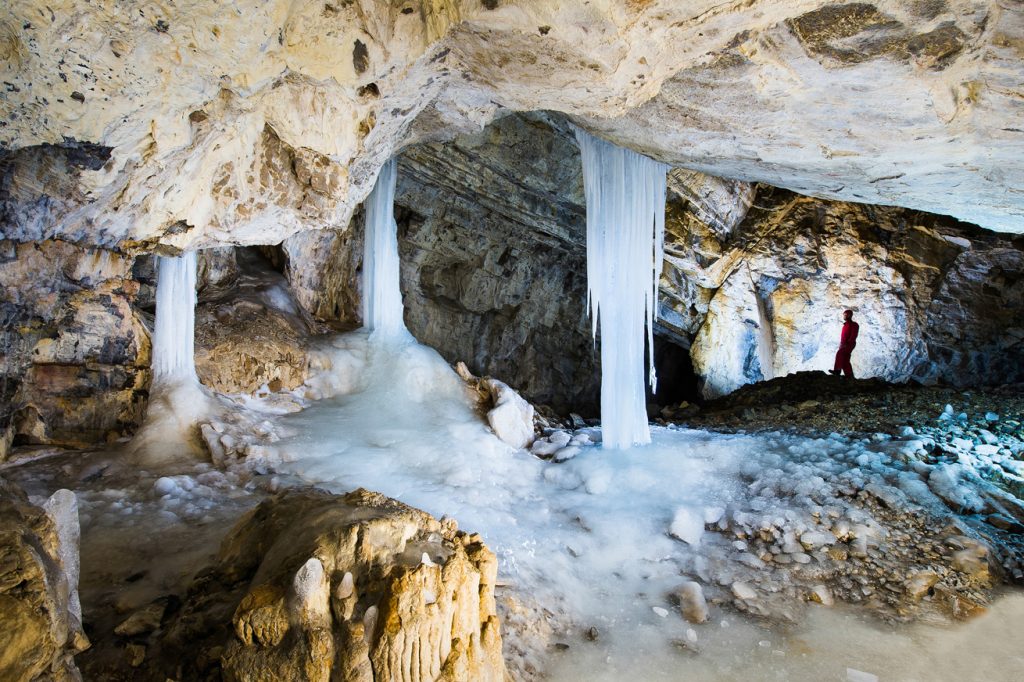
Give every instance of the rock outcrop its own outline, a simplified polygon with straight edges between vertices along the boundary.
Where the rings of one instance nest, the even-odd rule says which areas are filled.
[[[749,383],[804,370],[831,368],[838,342],[842,311],[850,307],[861,327],[853,362],[857,374],[894,380],[944,381],[957,385],[1006,383],[1024,380],[1024,327],[1019,323],[1024,310],[1024,244],[949,219],[909,210],[824,201],[762,187],[747,217],[727,233],[706,224],[684,203],[670,204],[660,324],[691,340],[694,371],[703,378],[705,397],[716,397]]]
[[[307,350],[308,338],[320,328],[309,321],[293,298],[285,279],[263,262],[259,254],[242,252],[238,258],[232,252],[228,260],[235,267],[227,267],[212,259],[204,259],[204,273],[209,277],[223,274],[222,278],[207,281],[201,292],[196,311],[196,370],[202,384],[220,392],[252,394],[263,388],[272,392],[297,388],[305,382],[309,369]]]
[[[501,682],[506,677],[494,596],[497,561],[478,536],[457,531],[453,520],[440,520],[379,494],[360,489],[343,496],[312,490],[288,491],[262,503],[231,531],[223,543],[215,566],[194,584],[177,620],[170,626],[164,645],[166,654],[192,647],[194,664],[220,665],[225,680],[428,680]],[[231,623],[209,624],[209,619],[227,616]],[[197,632],[207,636],[203,645],[194,641]]]
[[[11,239],[50,237],[132,248],[193,248],[232,243],[275,243],[299,231],[343,226],[369,191],[382,162],[406,145],[478,130],[504,111],[554,110],[568,114],[593,131],[673,164],[720,176],[767,183],[822,197],[907,206],[944,213],[994,229],[1021,231],[1020,82],[1024,25],[1019,5],[995,0],[879,0],[873,3],[793,2],[616,2],[601,4],[475,0],[329,3],[275,0],[225,14],[220,2],[168,6],[80,4],[54,10],[39,2],[8,3],[0,13],[0,53],[4,60],[4,97],[0,103],[0,149],[5,150],[4,234]]]
[[[0,375],[0,429],[8,433],[8,443],[47,443],[74,446],[111,440],[129,433],[141,420],[149,391],[150,336],[135,304],[141,287],[132,274],[133,260],[113,251],[79,247],[65,242],[48,240],[35,243],[0,242]]]
[[[503,118],[480,134],[461,137],[449,144],[432,143],[412,148],[400,157],[396,200],[406,326],[419,341],[435,348],[450,362],[464,361],[475,375],[499,377],[534,402],[561,409],[596,413],[599,379],[586,309],[585,216],[579,153],[565,120],[530,114]],[[287,276],[301,304],[323,320],[359,325],[359,275],[362,258],[362,220],[358,217],[343,231],[304,232],[283,242]]]
[[[909,210],[821,200],[675,168],[670,174],[665,267],[662,276],[656,359],[661,363],[666,343],[688,350],[707,397],[724,394],[746,383],[831,365],[840,310],[852,306],[863,327],[853,365],[861,376],[961,383],[995,383],[1022,379],[1024,250],[1021,243],[947,218]],[[421,341],[438,349],[450,362],[465,361],[474,375],[499,377],[532,403],[596,414],[599,376],[586,308],[584,209],[579,155],[568,123],[557,115],[508,115],[481,133],[413,147],[400,157],[397,210],[407,328]],[[152,259],[49,240],[32,245],[9,241],[0,271],[5,325],[3,442],[83,445],[126,435],[140,422],[147,397],[149,341],[144,322],[153,307]],[[300,386],[309,371],[305,336],[322,328],[312,318],[343,327],[359,324],[362,224],[356,219],[344,229],[303,232],[284,241],[279,249],[266,249],[286,276],[249,273],[232,250],[202,251],[196,359],[200,376],[208,386],[228,393]],[[685,378],[665,366],[662,385],[691,380],[687,362]]]
[[[33,505],[21,490],[0,477],[0,679],[21,682],[49,680],[62,682],[81,679],[72,657],[90,645],[82,627],[78,591],[78,548],[79,528],[75,495],[67,490],[57,491],[43,507]]]

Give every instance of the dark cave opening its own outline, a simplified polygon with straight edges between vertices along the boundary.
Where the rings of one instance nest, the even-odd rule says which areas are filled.
[[[684,401],[696,403],[700,400],[700,380],[694,370],[689,350],[670,338],[656,334],[654,338],[654,362],[657,375],[657,390],[652,393],[648,387],[648,403],[660,409],[667,406],[674,406]]]

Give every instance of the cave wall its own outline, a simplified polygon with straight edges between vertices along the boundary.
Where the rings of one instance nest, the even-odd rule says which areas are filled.
[[[706,397],[718,396],[748,383],[801,370],[831,368],[844,308],[853,308],[862,330],[853,365],[860,375],[970,385],[1022,380],[1023,255],[1021,242],[949,218],[907,209],[822,200],[778,189],[673,168],[669,175],[666,244],[656,333],[664,340],[689,350]],[[465,360],[473,371],[502,378],[538,402],[584,410],[596,408],[599,383],[585,306],[585,221],[579,153],[565,120],[553,114],[508,115],[481,133],[410,148],[400,157],[397,207],[407,325],[420,340],[438,348],[450,361]],[[289,277],[310,310],[358,324],[361,223],[331,234],[308,232],[284,242],[290,256]]]
[[[596,359],[586,310],[585,215],[579,154],[566,121],[541,114],[507,116],[478,134],[463,136],[453,142],[417,145],[398,158],[399,175],[395,198],[406,325],[418,340],[439,350],[449,362],[464,361],[476,375],[491,375],[511,384],[531,400],[564,411],[597,412],[599,387]],[[359,324],[363,225],[360,214],[345,230],[306,232],[287,239],[281,247],[288,258],[286,273],[299,301],[316,316],[350,326]]]
[[[666,246],[657,326],[660,348],[686,349],[706,397],[720,395],[747,383],[796,371],[831,367],[841,310],[852,307],[863,328],[853,364],[860,375],[970,385],[1024,380],[1024,253],[1021,242],[948,218],[911,210],[823,200],[676,168],[669,175]],[[473,372],[505,380],[534,402],[593,415],[598,411],[599,376],[586,308],[585,223],[579,155],[567,120],[554,114],[508,115],[478,134],[414,146],[400,157],[396,207],[407,325],[418,339],[437,348],[450,362],[465,361]],[[143,417],[149,382],[148,316],[153,312],[153,257],[47,239],[38,242],[2,241],[3,381],[3,442],[79,445],[127,436]],[[300,232],[265,252],[277,260],[278,280],[250,276],[233,248],[202,250],[196,353],[201,378],[225,392],[250,392],[262,386],[291,389],[305,377],[305,337],[326,327],[349,328],[359,325],[362,225],[359,219],[337,229]],[[670,354],[682,380],[692,382],[690,366],[674,351]],[[663,375],[661,395],[673,394],[675,378]]]
[[[960,386],[1024,381],[1024,243],[949,218],[905,209],[827,201],[760,186],[744,219],[728,232],[703,223],[686,201],[669,205],[661,323],[691,337],[694,368],[704,379],[705,397],[720,396],[748,383],[803,370],[832,368],[844,308],[853,309],[861,330],[852,363],[858,376],[877,376],[892,380],[940,381]]]
[[[142,286],[132,274],[133,259],[108,250],[80,247],[60,241],[45,240],[33,243],[0,242],[0,383],[1,460],[11,442],[78,446],[115,439],[128,433],[141,419],[147,401],[150,376],[150,339],[135,302]]]
[[[24,243],[0,240],[0,461],[4,461],[13,445],[48,445],[81,447],[131,436],[144,419],[151,385],[151,332],[155,307],[156,259],[151,255],[133,255],[54,240]],[[254,392],[264,385],[289,389],[301,384],[307,373],[306,340],[311,333],[323,330],[291,300],[285,279],[268,268],[250,265],[257,256],[230,247],[201,250],[197,257],[196,370],[203,384],[226,393]]]

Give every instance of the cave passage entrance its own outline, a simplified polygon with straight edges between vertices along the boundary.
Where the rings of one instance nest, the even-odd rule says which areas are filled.
[[[665,407],[677,406],[682,402],[699,403],[701,399],[700,384],[700,377],[695,373],[689,349],[667,336],[656,333],[654,340],[654,365],[658,376],[657,389],[654,393],[648,390],[647,402],[649,415],[655,417],[659,415],[661,409]]]

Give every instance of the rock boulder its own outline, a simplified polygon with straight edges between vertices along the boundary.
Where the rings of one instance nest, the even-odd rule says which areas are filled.
[[[61,682],[81,679],[73,658],[75,654],[87,648],[89,643],[82,628],[81,611],[78,600],[78,517],[74,494],[66,490],[56,492],[43,507],[33,505],[20,489],[0,478],[0,679],[15,682],[51,680]]]
[[[225,680],[347,680],[365,682],[389,680],[501,681],[506,676],[494,596],[497,562],[478,536],[457,531],[453,521],[442,521],[377,493],[360,489],[342,496],[315,490],[292,490],[264,502],[238,523],[223,542],[216,565],[196,581],[165,645],[183,651],[195,646],[196,632],[213,633],[193,659],[213,665],[218,657]],[[198,626],[204,619],[228,616],[231,628]]]

